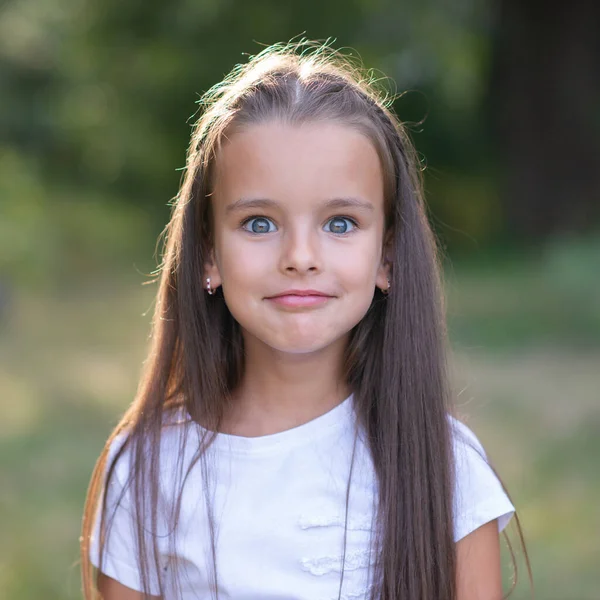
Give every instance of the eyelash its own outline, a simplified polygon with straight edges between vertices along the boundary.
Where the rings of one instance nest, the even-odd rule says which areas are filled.
[[[263,219],[272,223],[273,223],[272,219],[261,215],[254,215],[244,219],[240,224],[240,227],[244,230],[254,235],[264,235],[260,233],[256,233],[246,229],[246,225],[253,220],[258,219]],[[346,235],[353,232],[354,230],[360,228],[356,220],[350,217],[342,215],[337,215],[328,219],[326,223],[336,220],[346,220],[353,224],[352,225],[354,229],[352,231],[335,235],[341,236]],[[265,233],[271,233],[270,231]]]

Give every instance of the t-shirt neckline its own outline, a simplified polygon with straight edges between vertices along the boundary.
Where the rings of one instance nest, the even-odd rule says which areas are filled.
[[[211,446],[216,451],[237,454],[261,454],[309,443],[338,428],[347,425],[352,411],[352,393],[347,398],[327,412],[305,423],[290,429],[268,435],[252,437],[247,437],[223,433],[217,433]],[[199,426],[202,431],[207,432],[203,427]]]

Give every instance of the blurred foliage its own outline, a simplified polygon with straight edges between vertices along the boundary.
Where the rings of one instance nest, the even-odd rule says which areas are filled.
[[[366,1],[238,2],[176,0],[167,4],[154,0],[123,3],[112,0],[8,0],[0,12],[0,76],[3,82],[3,102],[0,108],[0,254],[0,274],[30,282],[62,280],[60,273],[85,277],[85,272],[117,258],[125,265],[137,250],[144,257],[168,217],[168,201],[176,194],[198,97],[238,63],[267,44],[301,35],[314,39],[337,38],[333,45],[362,58],[366,66],[383,71],[393,91],[420,90],[400,96],[395,107],[409,126],[424,160],[433,165],[430,200],[438,219],[438,231],[453,247],[471,243],[469,234],[485,240],[497,231],[495,192],[479,173],[486,166],[486,141],[479,108],[485,88],[489,56],[490,5],[486,0],[461,0],[455,3]]]
[[[13,150],[5,150],[0,156],[0,196],[5,200],[0,205],[0,253],[2,257],[0,277],[33,288],[62,287],[75,284],[79,278],[94,278],[103,272],[109,272],[120,262],[127,261],[142,249],[147,249],[144,265],[151,265],[152,253],[148,244],[152,234],[148,212],[141,206],[109,199],[94,189],[55,184],[51,182],[44,184],[42,179],[26,158]]]
[[[148,256],[148,249],[168,218],[168,201],[176,195],[198,97],[237,64],[270,43],[301,37],[324,40],[334,38],[333,46],[359,57],[399,95],[394,108],[408,128],[421,155],[435,230],[451,252],[471,251],[480,245],[510,242],[509,217],[515,213],[501,185],[503,175],[490,122],[489,105],[494,50],[503,11],[513,0],[457,0],[453,2],[377,0],[349,0],[288,2],[228,0],[175,0],[167,4],[158,0],[119,2],[115,0],[7,0],[0,10],[0,76],[3,88],[0,110],[0,276],[29,282],[62,281],[61,273],[81,278],[102,264],[113,269],[115,257],[120,264],[140,263],[133,255]],[[500,93],[495,92],[495,113],[502,112]]]
[[[524,180],[522,194],[504,185],[505,167],[524,141],[501,133],[523,129],[512,125],[529,104],[516,104],[504,81],[523,61],[498,69],[497,50],[513,55],[511,40],[517,40],[528,23],[509,20],[532,18],[527,10],[517,10],[513,0],[457,0],[453,2],[377,0],[304,0],[300,2],[191,0],[118,2],[114,0],[7,0],[0,10],[0,76],[3,88],[0,110],[0,220],[2,229],[0,274],[35,282],[43,272],[51,281],[67,268],[75,276],[84,276],[71,261],[75,252],[81,265],[98,263],[139,249],[143,255],[168,218],[168,201],[176,195],[198,97],[218,81],[236,64],[270,43],[301,37],[324,40],[334,38],[332,45],[359,57],[399,95],[394,107],[412,134],[426,170],[426,184],[436,232],[450,251],[472,251],[476,246],[510,242],[515,217],[539,234],[564,214],[565,228],[572,222],[592,224],[596,176],[588,158],[575,165],[575,176],[589,198],[571,197],[573,216],[559,194],[541,215],[544,197],[534,197],[537,184],[549,198],[555,176],[560,187],[570,183],[527,156],[511,167]],[[550,89],[543,106],[547,127],[565,125],[562,116],[577,108],[586,127],[572,126],[567,151],[576,156],[580,137],[582,152],[597,148],[600,137],[594,95],[600,91],[592,66],[594,36],[573,41],[565,24],[564,59],[578,66],[581,107],[564,104],[568,96],[556,94],[558,80]],[[541,43],[553,20],[531,29],[531,44]],[[531,132],[527,151],[546,148],[545,141]],[[579,23],[596,17],[597,10],[577,8]],[[498,160],[499,142],[517,144],[504,149],[509,158]],[[524,80],[519,88],[522,94],[540,94]],[[555,65],[543,63],[544,73],[552,77]],[[579,54],[568,52],[574,42]]]
[[[448,314],[450,338],[462,347],[472,349],[479,347],[496,352],[544,346],[583,350],[600,347],[600,237],[565,237],[543,244],[534,253],[503,249],[500,255],[482,251],[476,258],[460,261],[460,285],[457,285],[452,261],[447,261],[446,289],[452,310]]]

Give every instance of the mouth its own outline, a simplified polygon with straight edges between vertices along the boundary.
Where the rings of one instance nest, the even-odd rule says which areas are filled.
[[[333,298],[333,296],[317,290],[288,290],[277,295],[265,298],[265,299],[281,306],[293,308],[313,307],[324,304]]]

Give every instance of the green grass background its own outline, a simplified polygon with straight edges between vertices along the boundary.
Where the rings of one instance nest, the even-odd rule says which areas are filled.
[[[479,436],[510,491],[521,518],[533,571],[538,600],[598,600],[600,589],[600,242],[593,239],[585,241],[563,240],[534,253],[449,263],[446,270],[449,327],[454,349],[452,368],[458,411]],[[0,322],[0,596],[7,600],[80,599],[78,540],[82,506],[91,469],[108,433],[134,395],[146,344],[155,285],[142,286],[143,277],[134,272],[63,287],[62,291],[16,289],[11,307]],[[511,597],[518,600],[530,597],[522,554],[518,554],[519,583]],[[512,572],[507,551],[503,556],[507,586]]]

